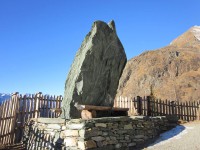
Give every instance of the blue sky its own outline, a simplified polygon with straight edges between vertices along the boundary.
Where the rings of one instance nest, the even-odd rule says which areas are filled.
[[[199,0],[140,0],[62,0],[0,0],[0,62],[0,92],[9,93],[17,91],[21,93],[33,93],[41,91],[45,94],[50,94],[63,95],[64,91],[64,86],[67,75],[75,55],[83,40],[86,34],[90,31],[92,23],[96,20],[101,20],[107,22],[113,19],[115,21],[118,35],[125,49],[128,59],[138,55],[145,51],[159,48],[167,45],[176,37],[195,25],[200,25],[200,13],[199,8],[200,4]]]

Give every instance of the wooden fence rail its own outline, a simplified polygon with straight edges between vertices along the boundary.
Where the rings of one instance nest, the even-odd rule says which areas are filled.
[[[150,96],[144,97],[137,96],[136,98],[120,97],[122,96],[118,97],[117,97],[114,103],[114,106],[117,107],[125,108],[129,108],[129,115],[135,115],[154,116],[155,116],[176,115],[179,119],[187,121],[200,120],[200,101],[192,102],[178,102],[167,100],[163,101],[163,100],[150,99],[152,98]]]
[[[44,117],[53,118],[58,117],[59,113],[55,112],[49,110],[57,108],[60,109],[61,107],[62,96],[57,96],[42,95],[41,91],[39,93],[30,95],[19,95],[18,93],[14,93],[11,98],[11,99],[6,101],[1,104],[0,109],[0,144],[12,144],[20,142],[23,133],[23,129],[25,124],[25,122],[31,118]]]

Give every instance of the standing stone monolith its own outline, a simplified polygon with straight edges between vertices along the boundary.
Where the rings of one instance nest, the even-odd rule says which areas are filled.
[[[76,109],[75,105],[78,104],[88,105],[105,106],[113,106],[114,100],[116,93],[120,77],[127,61],[126,55],[123,46],[120,41],[117,35],[114,20],[107,24],[101,21],[95,21],[92,26],[91,31],[87,35],[84,40],[75,57],[74,61],[72,65],[66,81],[65,86],[64,98],[62,104],[62,112],[61,117],[67,119],[76,118],[80,118],[80,112]]]

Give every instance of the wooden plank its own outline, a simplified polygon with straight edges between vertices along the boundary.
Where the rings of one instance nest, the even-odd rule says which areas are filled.
[[[180,120],[180,105],[179,101],[177,102],[176,103],[177,115],[177,116]]]
[[[187,115],[188,117],[187,116],[189,122],[190,120],[190,109],[189,102],[187,102],[187,106],[188,104],[187,109]]]
[[[135,111],[134,113],[134,107],[133,109],[134,105],[133,107],[133,101],[131,97],[130,99],[130,108],[129,112],[130,110],[130,115],[134,115]],[[118,107],[118,106],[117,105],[117,107]]]
[[[15,101],[14,108],[15,106],[15,108],[13,112],[13,116],[14,116],[13,120],[12,129],[13,134],[12,135],[13,143],[17,141],[18,142],[20,139],[20,137],[16,134],[20,133],[20,129],[19,129],[17,121],[17,116],[18,118],[17,114],[19,114],[20,103],[19,102],[20,97],[19,96],[17,91],[14,97]],[[18,139],[19,137],[19,140]]]
[[[157,116],[161,115],[159,113],[159,100],[157,98],[156,103]]]
[[[193,120],[197,119],[196,118],[195,107],[195,102],[193,102]]]
[[[122,97],[122,108],[126,107],[125,106],[125,99],[126,98]]]
[[[194,108],[195,120],[198,120],[197,116],[198,118],[198,110],[197,112],[198,108],[198,102],[194,102],[195,107]]]
[[[147,96],[147,116],[151,116],[152,115],[151,104],[151,97],[149,96]]]
[[[122,100],[122,108],[124,108],[125,107],[124,102],[125,104],[124,100],[125,102],[124,98],[123,96],[121,102]]]
[[[189,111],[188,102],[186,100],[186,117],[187,121],[191,120],[189,118]]]
[[[192,103],[191,115],[192,113],[192,120],[195,120],[194,109],[194,100]]]
[[[197,118],[197,111],[198,107],[197,106],[197,102],[194,102],[194,115],[195,119],[194,117],[195,121]]]
[[[0,109],[1,108],[0,112],[1,110],[0,117],[3,119],[0,119],[0,126],[1,130],[0,131],[0,135],[3,135],[3,129],[2,129],[4,122],[4,118],[3,120],[4,116],[3,113],[4,115],[5,100],[1,105]],[[0,138],[0,143],[3,143],[3,138],[4,137]]]
[[[166,115],[170,114],[169,113],[168,110],[168,103],[166,99],[165,101],[165,105]]]
[[[183,113],[184,115],[183,104],[181,101],[180,106],[180,116],[182,120],[184,120]]]
[[[29,100],[29,96],[27,96],[25,100],[25,105],[26,103],[25,108],[25,112],[24,116],[25,114],[24,119],[24,124],[28,119],[28,117],[29,113],[28,115],[30,105]]]
[[[162,105],[163,115],[166,115],[165,108],[165,101],[162,101]]]
[[[53,108],[56,108],[55,102],[53,96],[50,96],[50,98],[53,104]],[[56,113],[53,113],[52,117],[55,118],[56,117]]]
[[[2,128],[2,122],[3,120],[1,119],[2,117],[3,119],[2,114],[3,109],[2,111],[3,105],[1,104],[0,106],[0,128]],[[1,143],[1,139],[2,139],[0,136],[0,143]],[[0,135],[1,135],[1,129],[0,131]]]
[[[154,102],[154,106],[155,116],[157,116],[157,100],[155,98]]]
[[[174,106],[174,113],[177,117],[178,112],[177,107],[177,103],[175,101]]]
[[[16,97],[15,105],[15,109],[13,123],[13,127],[14,133],[13,138],[14,142],[16,138],[20,136],[20,129],[18,124],[20,124],[21,116],[22,118],[20,111],[20,107],[22,104],[23,97],[20,93],[20,95],[18,94],[14,96]]]
[[[194,120],[196,120],[196,104],[197,103],[193,102],[193,108]]]
[[[186,103],[183,103],[184,115],[184,120],[187,121],[187,112]]]
[[[4,103],[6,104],[4,106],[3,117],[7,117],[7,113],[8,107],[9,106],[8,103],[9,103],[8,100]],[[6,124],[7,120],[4,119],[3,122],[2,135],[6,134]],[[4,136],[2,143],[2,144],[6,144],[6,139]]]
[[[33,112],[33,117],[36,118],[36,104],[37,98],[35,93],[34,98],[34,105],[33,109],[34,113]]]
[[[131,107],[130,106],[130,101],[128,100],[130,100],[128,96],[127,98],[127,108]],[[130,113],[129,111],[128,113]],[[113,107],[114,107],[114,106],[113,105]]]
[[[43,104],[41,104],[42,102],[40,98],[40,93],[39,93],[35,95],[35,118],[38,118],[40,115],[41,109],[40,108],[42,107],[39,107]]]
[[[196,120],[200,120],[200,103],[198,102],[196,102],[196,110],[195,108],[196,112]]]
[[[28,101],[29,103],[29,107],[27,108],[29,108],[27,113],[28,115],[28,120],[30,120],[32,111],[32,94],[30,94],[29,97]]]
[[[171,115],[172,113],[171,109],[171,105],[170,101],[167,102],[168,110],[168,115]]]
[[[140,116],[142,113],[142,108],[141,97],[139,96],[137,96],[137,112]]]
[[[125,108],[129,107],[128,106],[128,99],[129,98],[125,97]]]
[[[152,116],[157,116],[156,107],[156,99],[153,100],[153,105],[154,115]]]
[[[118,103],[119,101],[118,106],[119,107],[121,107],[121,97],[120,95],[118,101],[119,99]]]
[[[87,105],[78,105],[75,107],[79,110],[99,110],[104,111],[113,109],[111,108],[113,107],[101,106]]]
[[[153,105],[154,101],[153,99],[150,99],[150,103],[151,111],[151,116],[154,116],[154,103]]]
[[[26,96],[25,94],[23,98],[23,102],[22,106],[19,106],[23,108],[22,109],[21,116],[22,114],[21,121],[21,125],[25,123],[25,113],[26,107],[25,109],[26,105]]]
[[[13,111],[10,109],[12,105],[12,100],[8,100],[7,112],[6,110],[7,114],[6,112],[6,117],[9,117],[10,115],[10,111]],[[10,125],[10,119],[6,119],[6,121],[5,126],[6,124],[5,130],[5,134],[9,134],[10,132],[9,133]],[[8,143],[9,143],[9,136],[6,136],[5,138],[5,142]]]
[[[116,106],[119,107],[120,105],[120,97],[117,97],[117,101]]]
[[[50,101],[47,96],[48,95],[43,96],[45,100],[46,98],[46,106],[45,104],[46,108],[45,117],[49,117],[48,118],[50,117],[50,112],[49,114],[50,110]]]
[[[186,122],[187,120],[187,113],[186,104],[187,103],[183,102],[183,109],[184,117],[183,117]]]
[[[47,98],[49,99],[50,103],[50,110],[53,108],[53,102],[50,98],[48,94]],[[50,116],[52,119],[53,115],[52,117],[52,112],[50,111]]]
[[[9,135],[13,133],[8,132],[10,133],[3,134],[5,135],[0,135],[0,138],[9,136]],[[7,143],[5,144],[9,144],[11,143]],[[1,142],[0,144],[2,144]]]
[[[38,114],[39,117],[44,117],[45,113],[45,106],[46,100],[42,98],[42,95],[39,95],[39,101],[41,102],[39,108],[41,109],[38,109],[39,116]]]
[[[174,105],[174,101],[170,102],[170,104],[171,114],[174,115],[175,114]]]
[[[10,119],[7,120],[9,120],[7,125],[8,127],[8,132],[6,133],[10,134],[6,137],[8,137],[8,139],[7,143],[12,143],[14,137],[13,137],[11,132],[12,132],[15,130],[12,131],[13,125],[12,127],[13,119],[14,118]],[[6,117],[13,117],[14,113],[15,109],[15,99],[12,98],[10,101],[10,106],[9,107],[10,111],[8,116]]]
[[[137,109],[137,101],[135,97],[134,98],[133,100],[135,109]]]
[[[31,111],[30,115],[30,118],[34,118],[34,95],[32,94],[30,99],[31,101],[31,108],[30,113]]]
[[[148,114],[147,109],[147,97],[145,95],[144,99],[145,103],[144,104],[145,116],[147,116],[147,112]]]
[[[46,98],[46,112],[45,117],[49,117],[49,109],[50,111],[49,106],[49,99],[48,98],[43,96],[44,98],[45,100]]]
[[[26,114],[26,121],[30,119],[31,105],[31,100],[30,99],[31,95],[29,94],[26,101],[27,101],[27,105]]]
[[[116,107],[112,107],[112,109],[110,110],[117,111],[129,111],[129,108],[122,108]]]
[[[2,118],[6,117],[5,116],[5,112],[7,104],[7,101],[4,101],[2,105],[2,115],[1,113]],[[1,135],[4,135],[5,121],[5,120],[6,119],[2,119],[1,130],[0,129],[1,133],[0,131]],[[4,144],[4,139],[2,136],[1,143]]]
[[[17,99],[17,92],[16,95],[13,95],[12,100],[13,104],[12,102],[12,109],[11,107],[12,110],[10,118],[12,115],[12,119],[9,120],[11,120],[10,125],[10,143],[14,143],[15,141],[15,134],[14,130],[15,132],[16,122],[16,113]]]
[[[59,108],[61,108],[61,103],[63,98],[61,94],[59,98]]]
[[[182,103],[182,116],[183,120],[187,120],[185,118],[185,103],[182,102],[181,105]]]
[[[12,111],[10,108],[12,104],[12,100],[8,100],[7,110],[6,111],[6,115],[4,116],[8,117],[11,116],[9,115],[10,111]],[[4,131],[5,134],[9,133],[9,125],[10,121],[9,123],[10,119],[6,119],[5,122],[6,120],[5,126],[5,130],[4,128],[5,132]],[[8,143],[8,136],[6,136],[5,139],[5,143]]]
[[[152,103],[151,106],[152,104],[152,108],[153,114],[152,112],[153,116],[157,116],[156,115],[155,102],[155,99],[151,99]]]
[[[131,113],[131,99],[132,98],[128,97],[128,107],[126,108],[129,108],[128,114],[130,117]]]
[[[194,120],[192,118],[192,104],[189,100],[189,117],[190,121]]]
[[[161,99],[158,100],[159,108],[159,115],[162,116],[163,115],[162,104]]]
[[[54,101],[54,108],[55,108],[59,107],[57,106],[58,102],[57,104],[57,99],[55,95],[52,97]],[[56,112],[55,111],[55,116],[53,117],[57,117],[55,118],[59,117],[60,113]]]

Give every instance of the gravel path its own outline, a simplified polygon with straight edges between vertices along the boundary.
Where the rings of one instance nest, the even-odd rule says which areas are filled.
[[[194,121],[196,122],[192,122],[178,126],[175,128],[171,130],[160,135],[160,137],[152,144],[143,150],[200,150],[200,121]]]

